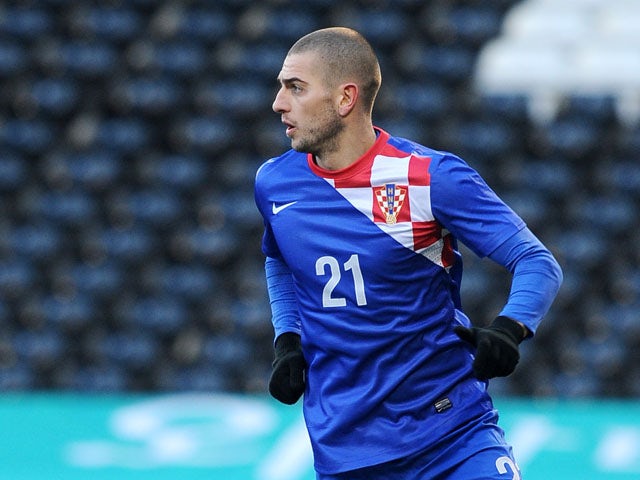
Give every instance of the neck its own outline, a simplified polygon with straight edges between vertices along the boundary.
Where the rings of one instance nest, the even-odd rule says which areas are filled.
[[[336,147],[333,151],[320,153],[314,157],[317,165],[327,170],[338,170],[343,169],[354,163],[360,158],[372,147],[376,140],[376,134],[371,123],[367,123],[358,128],[354,128],[346,129],[336,143]]]

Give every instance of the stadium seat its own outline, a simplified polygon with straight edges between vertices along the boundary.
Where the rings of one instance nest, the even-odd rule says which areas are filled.
[[[110,103],[120,111],[127,113],[131,112],[136,114],[153,115],[172,113],[183,98],[183,91],[176,81],[169,77],[146,77],[145,76],[127,79],[117,79],[110,96]]]
[[[67,115],[75,108],[80,100],[79,89],[75,81],[68,78],[43,78],[35,81],[31,84],[24,85],[26,91],[25,98],[21,101],[27,101],[38,111],[45,115],[56,117]]]
[[[92,192],[100,192],[110,188],[117,183],[123,171],[123,163],[121,157],[109,148],[82,151],[68,150],[56,151],[46,155],[41,167],[43,177],[52,185],[73,185],[85,191]]]
[[[73,391],[93,393],[110,393],[131,390],[133,386],[126,369],[110,365],[84,365],[77,367],[70,367],[59,375],[54,386],[60,389],[67,389]]]
[[[55,127],[42,119],[26,120],[9,118],[0,125],[0,141],[4,145],[12,148],[19,152],[30,154],[40,154],[45,152],[51,145],[55,137]]]
[[[25,159],[20,155],[9,152],[0,152],[0,192],[14,192],[25,185],[29,171],[28,165]]]
[[[83,190],[77,189],[68,192],[44,191],[35,198],[33,213],[40,216],[45,220],[61,226],[77,227],[88,224],[95,218],[98,213],[98,207],[96,199]]]
[[[97,124],[96,141],[97,147],[106,148],[118,153],[132,153],[144,148],[150,144],[151,136],[151,125],[146,122],[141,118],[131,117],[113,117],[102,120]]]
[[[194,94],[196,108],[202,111],[213,111],[220,110],[230,117],[237,118],[251,119],[258,115],[270,111],[274,93],[273,82],[267,83],[261,80],[248,78],[241,79],[237,78],[224,79],[206,78],[196,87]]]
[[[48,70],[68,72],[81,78],[97,78],[105,76],[115,68],[119,58],[118,53],[112,45],[97,41],[71,40],[56,44],[49,44],[45,46],[39,61],[40,65]]]
[[[79,295],[85,297],[93,303],[104,300],[112,301],[116,298],[123,287],[126,283],[126,272],[120,262],[111,261],[108,261],[98,264],[76,263],[70,266],[65,265],[55,270],[56,277],[64,281],[68,282]]]
[[[7,243],[10,255],[23,259],[29,259],[37,261],[43,261],[55,258],[64,246],[64,240],[61,230],[51,223],[44,222],[16,226],[7,231]]]
[[[190,194],[196,192],[207,180],[207,174],[210,167],[202,156],[194,154],[156,154],[139,159],[137,167],[139,181],[144,185],[151,188],[174,190]]]
[[[26,293],[35,287],[38,282],[38,272],[28,257],[15,257],[0,261],[0,290],[2,297],[6,300],[17,297]],[[1,317],[6,315],[6,307]]]
[[[133,328],[159,337],[177,334],[187,323],[190,318],[185,301],[177,296],[169,295],[147,296],[142,293],[135,298],[123,298],[115,303],[114,311],[118,321]]]
[[[78,4],[71,11],[69,15],[69,25],[76,33],[84,36],[102,39],[111,43],[127,41],[136,37],[144,26],[143,16],[135,10],[122,5],[108,5],[98,6]]]
[[[172,241],[173,248],[186,258],[193,258],[205,262],[214,266],[226,265],[234,259],[241,249],[236,234],[229,229],[220,228],[212,229],[196,227],[176,230],[173,236]]]
[[[182,119],[178,119],[172,128],[172,141],[175,142],[177,149],[189,153],[201,153],[212,154],[223,150],[233,142],[235,131],[235,126],[226,116],[218,115],[213,116],[209,115],[198,115]]]
[[[12,340],[12,345],[18,357],[23,360],[32,368],[45,367],[49,369],[53,368],[64,356],[67,345],[67,341],[61,332],[53,328],[42,331],[23,331],[16,333]]]
[[[152,367],[160,351],[160,343],[142,330],[138,332],[114,332],[94,343],[95,355],[106,358],[106,364],[113,364],[125,370],[137,371],[141,369],[148,370]]]
[[[54,28],[54,19],[45,8],[34,8],[34,6],[8,5],[3,7],[2,14],[0,17],[0,31],[12,38],[27,40],[33,40],[41,37],[50,34]]]
[[[233,28],[234,16],[222,8],[212,8],[214,5],[208,4],[206,7],[200,6],[187,6],[180,14],[177,28],[175,34],[180,37],[184,37],[207,44],[210,44],[233,35]]]
[[[111,197],[107,209],[115,224],[132,221],[143,226],[148,226],[156,228],[164,228],[169,227],[175,222],[179,220],[183,214],[184,205],[178,194],[174,191],[162,189],[139,189],[134,191],[124,191],[118,192]]]
[[[101,226],[96,229],[90,228],[85,231],[80,238],[86,254],[93,258],[102,258],[106,257],[123,265],[139,264],[149,260],[158,245],[159,240],[153,233],[149,226],[141,225],[134,225],[127,227],[109,227]]]

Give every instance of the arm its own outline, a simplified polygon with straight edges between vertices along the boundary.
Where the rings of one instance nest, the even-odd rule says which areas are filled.
[[[288,267],[282,260],[272,257],[266,257],[265,270],[267,286],[271,306],[272,316],[272,321],[275,333],[275,341],[282,334],[288,332],[294,333],[300,336],[300,322],[292,275]]]
[[[284,262],[272,257],[267,257],[265,264],[265,270],[272,313],[272,321],[275,332],[275,356],[272,373],[269,382],[269,391],[274,398],[286,404],[295,404],[304,391],[306,363],[302,351],[300,335],[300,321],[291,272]]]
[[[518,346],[521,341],[533,334],[542,318],[547,312],[560,286],[562,279],[562,272],[557,262],[551,254],[529,230],[525,228],[507,240],[491,253],[489,257],[509,270],[513,275],[511,290],[507,303],[492,324],[485,328],[471,327],[456,327],[456,333],[464,340],[475,346],[477,350],[473,366],[475,375],[481,378],[491,378],[497,376],[506,376],[513,372],[519,360]]]
[[[533,335],[543,317],[548,311],[559,289],[562,279],[562,272],[558,263],[549,251],[534,235],[529,229],[525,228],[507,240],[489,255],[490,259],[503,266],[513,274],[512,283],[509,298],[499,315],[507,317],[519,322],[527,328],[527,336]]]

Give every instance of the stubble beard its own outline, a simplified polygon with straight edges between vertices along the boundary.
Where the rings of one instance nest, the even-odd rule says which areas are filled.
[[[321,115],[319,115],[314,125],[302,132],[297,142],[292,140],[292,148],[297,151],[311,154],[320,158],[329,153],[337,151],[339,144],[339,138],[340,134],[345,128],[342,119],[330,106],[326,106]]]

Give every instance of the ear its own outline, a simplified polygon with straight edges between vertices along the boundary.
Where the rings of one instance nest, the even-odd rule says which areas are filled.
[[[338,113],[343,117],[348,115],[354,108],[357,102],[359,94],[359,90],[357,84],[353,83],[348,83],[340,86],[340,94],[338,106]]]

